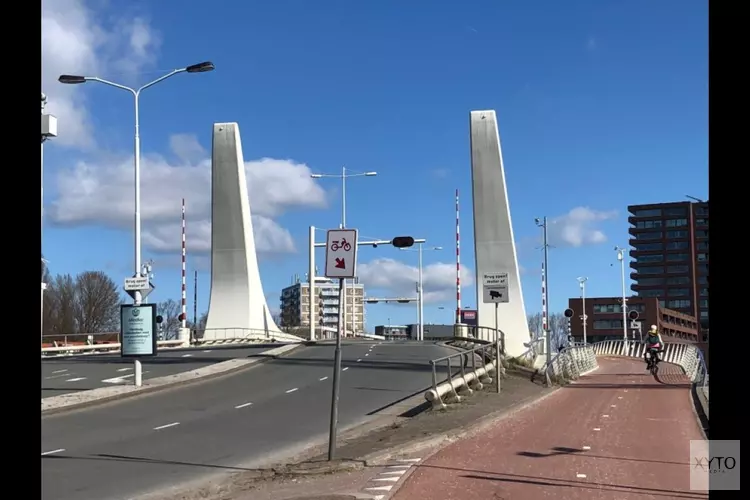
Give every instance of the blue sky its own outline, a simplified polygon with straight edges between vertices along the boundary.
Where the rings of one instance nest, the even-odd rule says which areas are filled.
[[[103,269],[119,282],[132,273],[132,97],[98,83],[68,88],[55,81],[60,72],[95,75],[137,87],[171,69],[209,59],[217,65],[213,73],[177,76],[142,93],[141,127],[144,177],[144,258],[155,259],[155,300],[180,297],[180,197],[187,197],[190,297],[193,270],[199,270],[199,310],[208,305],[206,177],[212,122],[238,121],[251,180],[251,202],[258,215],[255,237],[264,241],[260,267],[270,307],[278,307],[278,294],[295,273],[305,275],[307,226],[335,227],[340,219],[340,188],[335,180],[310,181],[309,172],[378,171],[378,177],[353,179],[348,184],[347,223],[368,237],[385,238],[410,233],[444,249],[425,253],[426,321],[449,321],[454,307],[454,189],[462,191],[462,264],[474,271],[468,117],[470,109],[497,110],[515,234],[527,312],[540,310],[540,252],[535,216],[555,220],[550,261],[551,309],[561,311],[578,291],[577,276],[588,276],[588,296],[619,295],[621,282],[613,245],[627,245],[627,204],[682,200],[686,194],[707,198],[707,3],[691,0],[475,2],[379,1],[178,2],[174,0],[123,2],[47,0],[43,12],[43,88],[60,123],[60,134],[45,149],[45,253],[53,273]],[[362,277],[389,287],[367,291],[376,296],[410,295],[416,255],[381,247],[361,250]],[[368,325],[414,322],[415,307],[376,305],[368,308]],[[477,305],[473,286],[463,288],[464,306]]]

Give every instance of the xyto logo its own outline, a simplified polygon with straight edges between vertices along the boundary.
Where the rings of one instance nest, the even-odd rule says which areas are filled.
[[[725,473],[736,468],[736,459],[732,457],[713,456],[715,457],[694,457],[694,469],[699,469],[704,472],[715,473]]]

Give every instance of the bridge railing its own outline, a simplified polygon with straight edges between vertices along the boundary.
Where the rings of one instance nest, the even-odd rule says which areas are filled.
[[[264,341],[268,342],[272,341],[281,342],[301,342],[305,340],[302,336],[276,331],[261,329],[238,328],[193,329],[190,334],[191,343],[197,345],[209,345],[231,343],[254,342]]]
[[[546,378],[547,384],[550,385],[552,377],[561,378],[567,380],[575,380],[598,367],[595,351],[592,345],[573,345],[564,348],[553,355],[549,361],[543,366],[542,370]]]

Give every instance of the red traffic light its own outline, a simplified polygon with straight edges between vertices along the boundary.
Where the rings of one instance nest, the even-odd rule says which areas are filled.
[[[628,313],[628,315],[629,319],[634,321],[638,319],[639,318],[639,314],[638,311],[634,310],[630,310]]]
[[[574,315],[574,311],[571,309],[569,308],[564,311],[564,315],[566,318],[570,318]]]
[[[391,245],[396,248],[407,248],[413,246],[415,242],[414,238],[410,236],[402,236],[393,238]]]
[[[186,319],[186,315],[184,313],[180,313],[178,317],[179,322],[180,321],[184,321]]]

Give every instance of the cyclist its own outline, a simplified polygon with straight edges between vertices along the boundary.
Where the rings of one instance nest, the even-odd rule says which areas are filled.
[[[658,353],[664,350],[664,344],[661,336],[656,325],[651,325],[650,329],[647,335],[646,342],[646,347],[644,355],[644,359],[648,366],[648,357],[649,355],[658,357]]]

